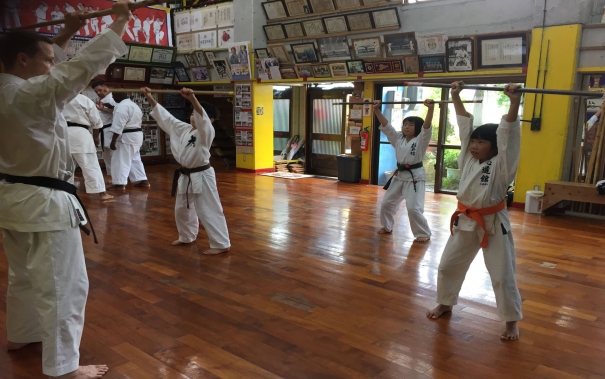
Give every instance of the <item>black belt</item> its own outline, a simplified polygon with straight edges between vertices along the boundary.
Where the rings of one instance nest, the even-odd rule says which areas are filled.
[[[103,130],[111,127],[112,124],[105,124],[107,125],[103,125],[103,126],[100,130],[100,138],[102,150],[104,151],[104,134]]]
[[[409,165],[411,164],[405,164],[397,163],[397,166],[398,170],[396,171],[407,171],[411,173],[414,189],[416,193],[416,182],[414,179],[413,171],[411,170],[423,167],[423,164],[424,163],[420,162],[415,164]],[[383,189],[387,190],[389,187],[393,178],[396,174],[397,173],[394,173],[384,186]]]
[[[129,133],[137,132],[141,132],[143,131],[142,128],[136,128],[134,129],[124,129],[122,132],[122,134]]]
[[[75,123],[67,121],[68,128],[69,127],[80,127],[88,130],[89,128],[89,126],[77,123]]]
[[[86,209],[76,193],[77,187],[65,181],[59,179],[39,176],[29,177],[6,175],[5,182],[12,183],[17,183],[42,187],[64,191],[75,196],[81,206],[90,225],[92,232],[95,244],[99,244],[90,218],[87,213]],[[79,227],[85,234],[90,235],[90,232],[84,225],[80,224]],[[80,217],[80,221],[82,221],[81,216],[78,211],[78,216]]]
[[[189,208],[188,196],[188,192],[191,182],[190,174],[204,171],[212,167],[210,164],[206,164],[206,165],[195,168],[191,168],[191,169],[183,167],[175,170],[173,179],[171,195],[173,197],[175,197],[178,184],[178,180],[181,174],[189,177],[189,179],[186,191],[187,204],[187,208]]]

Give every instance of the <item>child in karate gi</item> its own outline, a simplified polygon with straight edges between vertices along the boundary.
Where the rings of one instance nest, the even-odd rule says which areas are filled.
[[[213,255],[227,252],[231,246],[226,222],[217,189],[214,169],[210,165],[210,148],[215,135],[215,131],[212,123],[219,115],[218,110],[213,105],[206,103],[202,106],[190,89],[182,88],[180,94],[192,103],[194,111],[190,119],[191,125],[180,121],[173,116],[162,106],[158,104],[151,94],[151,90],[145,87],[140,90],[144,93],[153,109],[151,115],[158,124],[170,137],[172,153],[176,161],[183,166],[175,172],[175,180],[178,180],[178,192],[176,196],[175,217],[180,239],[173,242],[174,246],[193,242],[197,237],[200,221],[207,232],[210,245],[210,249],[203,252],[207,255]],[[176,182],[173,182],[173,197],[176,191]]]
[[[397,165],[398,169],[385,186],[387,190],[381,205],[380,219],[382,227],[377,233],[382,234],[388,234],[392,233],[394,218],[401,202],[405,199],[410,225],[416,242],[426,242],[430,240],[431,232],[426,219],[423,214],[424,209],[426,173],[422,163],[427,150],[431,137],[434,106],[433,100],[425,100],[424,104],[428,109],[426,120],[415,116],[404,118],[400,133],[394,128],[380,110],[381,101],[374,101],[374,112],[381,124],[379,128],[387,137],[388,141],[392,144],[396,151]]]
[[[504,88],[504,94],[510,98],[509,113],[503,116],[499,126],[495,124],[487,124],[473,129],[473,116],[466,111],[460,97],[463,82],[454,82],[451,86],[451,93],[457,116],[457,122],[460,129],[461,149],[458,161],[462,173],[457,197],[459,205],[451,220],[452,233],[444,249],[438,270],[437,301],[439,305],[426,313],[428,318],[437,319],[443,314],[452,310],[453,305],[457,304],[458,296],[467,271],[479,250],[483,249],[484,260],[490,276],[495,294],[499,318],[506,322],[506,330],[500,337],[505,340],[518,340],[519,336],[517,321],[522,319],[521,307],[522,303],[515,279],[515,255],[510,223],[506,205],[507,187],[515,178],[520,157],[520,122],[518,116],[521,94],[514,91],[519,87],[511,83]]]

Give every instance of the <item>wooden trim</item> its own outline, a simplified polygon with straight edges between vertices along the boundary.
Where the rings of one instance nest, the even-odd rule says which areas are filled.
[[[594,51],[605,50],[605,46],[588,46],[584,47],[580,47],[579,51]]]
[[[513,208],[521,209],[525,209],[525,203],[519,202],[512,202],[510,207]]]
[[[369,29],[361,31],[351,31],[335,33],[325,34],[310,36],[301,37],[289,38],[274,40],[267,40],[267,44],[281,43],[285,42],[306,40],[323,38],[340,36],[344,36],[355,35],[386,31],[393,30],[399,30],[401,27],[388,27],[386,28]],[[381,37],[379,36],[371,36],[374,37]]]
[[[337,9],[333,11],[313,13],[291,17],[281,18],[269,20],[266,20],[266,24],[300,19],[314,17],[318,16],[318,17],[335,14],[343,15],[346,13],[356,13],[359,11],[364,10],[379,9],[384,8],[393,7],[393,4],[386,4],[377,6],[373,5],[367,6],[362,6],[357,8],[341,9],[342,10]]]
[[[275,172],[275,168],[274,167],[261,169],[256,170],[252,169],[248,169],[244,168],[236,167],[236,171],[245,173],[249,173],[258,174]]]
[[[583,29],[590,29],[605,28],[605,24],[585,24],[587,25],[583,25]]]

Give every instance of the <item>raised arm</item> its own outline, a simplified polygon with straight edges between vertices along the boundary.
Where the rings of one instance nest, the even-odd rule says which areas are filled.
[[[386,136],[389,141],[394,147],[402,134],[396,130],[389,122],[388,120],[381,111],[381,101],[375,100],[373,106],[374,112],[380,123],[379,130],[383,132]]]
[[[451,83],[451,97],[454,104],[455,111],[458,116],[471,117],[471,116],[466,110],[462,101],[460,97],[460,93],[464,84],[465,83],[461,81]]]
[[[425,129],[429,129],[430,127],[431,129],[434,112],[434,102],[432,99],[428,99],[424,101],[424,104],[428,109],[427,115],[424,122],[423,127]]]
[[[65,15],[65,22],[64,27],[60,30],[56,36],[52,38],[53,42],[57,45],[64,50],[67,48],[68,44],[71,39],[80,29],[86,25],[85,20],[81,20],[79,17],[84,11],[78,11],[73,13],[69,13]]]
[[[156,121],[162,130],[171,136],[171,138],[179,138],[182,134],[191,130],[191,125],[181,121],[176,118],[154,99],[149,88],[143,87],[141,91],[146,97],[152,107],[151,117]]]
[[[377,100],[373,102],[373,107],[374,113],[378,119],[380,123],[380,126],[387,126],[389,122],[388,121],[381,111],[381,101]]]
[[[430,99],[424,100],[424,104],[428,109],[427,115],[424,122],[423,127],[419,135],[418,142],[418,149],[422,151],[426,151],[428,147],[432,135],[431,130],[434,111],[434,101]]]
[[[521,93],[514,91],[520,86],[513,84],[507,84],[504,89],[504,94],[510,98],[510,105],[508,113],[504,115],[500,124],[496,132],[497,133],[498,155],[499,157],[498,162],[500,175],[507,185],[511,183],[514,179],[516,174],[520,157],[520,137],[521,133],[520,122],[518,114],[520,105]]]

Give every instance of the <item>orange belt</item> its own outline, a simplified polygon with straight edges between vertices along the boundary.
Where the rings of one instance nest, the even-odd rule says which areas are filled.
[[[450,231],[453,235],[453,227],[454,223],[460,214],[463,214],[468,217],[472,219],[482,228],[484,232],[484,236],[481,242],[480,246],[483,248],[487,247],[488,243],[488,234],[486,228],[485,222],[482,216],[494,214],[506,208],[506,200],[503,200],[502,202],[496,205],[486,208],[476,209],[478,208],[469,207],[459,202],[458,203],[457,209],[454,213],[451,218],[450,227]]]

